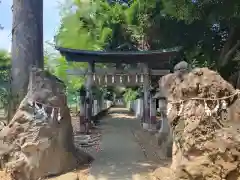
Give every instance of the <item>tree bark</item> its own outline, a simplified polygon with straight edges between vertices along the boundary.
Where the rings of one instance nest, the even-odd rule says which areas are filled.
[[[240,46],[240,37],[239,33],[240,27],[234,27],[230,29],[229,35],[227,40],[222,49],[220,54],[218,66],[221,68],[221,67],[225,66],[232,57],[237,50]]]
[[[234,46],[229,49],[229,50],[225,55],[221,61],[223,66],[226,64],[227,64],[227,63],[233,56],[236,52],[237,50],[240,46],[240,40],[238,40]]]
[[[224,57],[228,50],[230,49],[233,42],[234,37],[236,33],[236,28],[234,27],[230,29],[229,33],[228,38],[221,51],[220,58],[220,59]]]
[[[12,87],[12,98],[17,101],[17,104],[22,100],[27,91],[28,84],[29,78],[29,71],[32,66],[38,67],[39,68],[43,68],[43,7],[43,0],[13,0],[13,5],[12,9],[13,13],[12,36],[12,79],[11,83]],[[13,102],[15,106],[16,102]]]

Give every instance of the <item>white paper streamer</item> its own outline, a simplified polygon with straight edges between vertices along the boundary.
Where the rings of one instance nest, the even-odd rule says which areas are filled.
[[[61,119],[60,108],[58,110],[58,118],[57,119],[59,123]]]
[[[224,100],[221,101],[222,107],[222,109],[226,110],[227,108],[227,102]]]
[[[48,115],[46,111],[46,108],[43,104],[42,107],[42,113],[45,119],[49,118],[48,117]]]
[[[55,112],[55,108],[52,108],[51,117],[53,120]]]
[[[172,108],[172,104],[170,103],[168,103],[167,106],[167,114],[168,116]]]
[[[179,113],[178,111],[178,116],[180,116],[182,114],[184,105],[183,102],[182,102],[180,106]]]
[[[34,106],[36,110],[39,110],[41,108],[36,104],[38,103],[34,102]]]
[[[29,100],[28,102],[30,106],[33,106],[34,105],[33,101]]]
[[[217,101],[217,104],[213,110],[214,113],[217,113],[219,109],[220,105],[219,107],[219,101]]]
[[[204,105],[205,106],[204,109],[207,116],[211,116],[212,115],[211,111],[206,102],[205,100]]]

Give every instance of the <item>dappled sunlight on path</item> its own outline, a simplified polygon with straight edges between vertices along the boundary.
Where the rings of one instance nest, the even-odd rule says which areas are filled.
[[[103,120],[102,130],[103,128],[102,136],[101,149],[99,153],[97,154],[96,159],[93,163],[90,169],[90,174],[88,180],[145,180],[149,179],[147,174],[154,168],[147,160],[141,148],[137,142],[131,130],[133,128],[139,128],[139,121],[132,116],[128,113],[127,109],[123,108],[113,108],[109,111],[109,115]]]

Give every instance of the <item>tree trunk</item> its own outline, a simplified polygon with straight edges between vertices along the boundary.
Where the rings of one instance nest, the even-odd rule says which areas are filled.
[[[218,65],[220,68],[226,65],[232,57],[238,48],[239,48],[240,44],[240,37],[239,33],[240,27],[233,27],[232,29],[231,27],[228,38],[223,47],[220,54],[219,61]]]
[[[221,50],[220,58],[224,58],[225,55],[231,47],[233,43],[235,35],[236,35],[236,28],[234,27],[230,29],[229,33],[228,38],[223,47]]]
[[[29,69],[33,66],[40,68],[43,68],[43,7],[43,0],[13,0],[13,4],[12,11],[13,9],[12,40],[12,92],[13,103],[15,107],[22,99],[26,93],[28,84],[29,76]]]

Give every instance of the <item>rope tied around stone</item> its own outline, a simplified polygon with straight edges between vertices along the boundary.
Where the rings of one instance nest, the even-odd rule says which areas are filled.
[[[206,101],[204,102],[209,101],[216,101],[225,100],[233,97],[240,94],[240,90],[237,89],[235,93],[228,96],[226,96],[218,98],[201,98],[199,97],[191,98],[183,100],[174,101],[172,100],[168,100],[168,103],[173,104],[180,104],[186,101],[193,100],[195,100]]]
[[[209,117],[212,116],[213,113],[215,113],[219,112],[220,107],[223,110],[227,110],[227,104],[226,100],[238,96],[237,98],[239,98],[240,90],[236,89],[235,93],[231,94],[231,95],[218,98],[198,98],[200,97],[191,98],[183,100],[173,101],[168,101],[167,114],[168,115],[171,111],[173,107],[173,105],[180,105],[178,109],[177,116],[173,121],[172,123],[173,133],[173,139],[178,147],[179,148],[181,148],[181,137],[182,132],[184,129],[185,128],[184,121],[180,121],[180,118],[182,114],[184,111],[184,102],[191,100],[196,100],[203,101],[204,103],[204,107],[205,115]],[[212,110],[208,107],[207,102],[208,101],[217,101],[217,103],[215,107]],[[219,124],[218,122],[215,123]]]
[[[50,116],[53,120],[55,116],[55,112],[57,112],[57,119],[59,123],[61,119],[61,107],[59,106],[54,106],[39,102],[40,101],[34,100],[35,101],[29,100],[28,102],[31,107],[33,107],[34,111],[34,117],[33,115],[34,120],[36,119],[36,115],[39,114],[43,115],[45,119],[46,117],[47,119],[48,115],[46,112],[46,108],[48,107],[52,109],[52,111]],[[34,68],[37,69],[35,66],[30,66],[31,69],[30,70],[29,87],[30,94],[32,95],[33,93],[33,80],[34,82],[33,75],[33,71],[32,71]],[[55,83],[57,83],[62,84],[62,83],[56,81]]]

